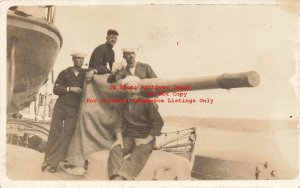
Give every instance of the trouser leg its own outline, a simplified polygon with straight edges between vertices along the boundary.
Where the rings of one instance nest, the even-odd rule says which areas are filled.
[[[108,175],[111,180],[111,178],[112,176],[117,175],[118,172],[124,161],[124,156],[131,152],[132,148],[133,148],[134,144],[133,140],[128,138],[129,137],[125,137],[124,139],[123,137],[123,144],[124,148],[120,148],[122,147],[119,145],[116,146],[111,149],[109,154],[108,163]]]
[[[68,107],[64,106],[66,114],[64,118],[63,127],[62,125],[61,131],[52,145],[51,150],[50,148],[51,153],[47,156],[47,163],[54,167],[57,167],[59,163],[60,162],[65,158],[67,151],[69,145],[76,126],[78,110]]]
[[[139,174],[145,165],[149,157],[152,152],[154,143],[155,142],[154,140],[149,143],[150,144],[145,144],[139,145],[134,147],[130,156],[130,157],[125,160],[122,165],[118,173],[120,175],[126,178],[127,179],[132,179],[136,178],[138,174]]]
[[[57,145],[56,147],[56,142],[58,139],[60,135],[61,130],[63,126],[64,118],[66,115],[66,113],[64,108],[62,105],[56,104],[53,111],[50,128],[48,137],[46,149],[44,159],[45,162],[48,162],[48,158],[55,152]]]

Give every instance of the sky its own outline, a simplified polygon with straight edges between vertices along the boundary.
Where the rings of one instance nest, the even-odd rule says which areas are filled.
[[[132,47],[137,49],[137,60],[149,64],[160,78],[165,79],[183,78],[220,75],[224,73],[231,73],[251,71],[256,71],[260,76],[260,85],[255,88],[242,88],[227,90],[218,89],[187,92],[187,98],[194,99],[207,98],[214,99],[213,104],[196,103],[192,104],[160,104],[159,109],[163,116],[221,117],[234,118],[269,119],[295,119],[299,105],[292,86],[290,80],[295,72],[295,61],[294,54],[299,48],[298,27],[299,21],[297,17],[288,13],[278,6],[270,5],[186,5],[102,5],[97,6],[57,6],[55,24],[63,36],[63,44],[54,67],[55,79],[61,70],[73,65],[70,54],[73,51],[81,51],[88,54],[85,59],[86,65],[94,48],[105,42],[106,32],[109,28],[116,29],[119,33],[118,41],[114,48],[116,56],[116,61],[123,61],[121,48]]]

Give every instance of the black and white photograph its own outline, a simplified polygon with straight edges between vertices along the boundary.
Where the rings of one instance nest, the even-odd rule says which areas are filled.
[[[187,187],[204,186],[207,182],[220,186],[231,180],[229,185],[241,187],[253,185],[262,187],[283,180],[292,187],[300,187],[296,182],[299,175],[299,140],[300,126],[299,122],[300,80],[300,2],[295,0],[227,1],[166,2],[98,1],[89,2],[79,1],[11,1],[2,1],[1,12],[1,51],[3,92],[1,103],[2,143],[3,179],[9,183],[0,183],[0,187],[5,187],[19,181],[39,182],[42,188],[43,182],[79,182],[82,186],[91,181],[96,185],[103,183],[134,183],[134,188],[148,181],[164,187],[177,182],[186,182]]]

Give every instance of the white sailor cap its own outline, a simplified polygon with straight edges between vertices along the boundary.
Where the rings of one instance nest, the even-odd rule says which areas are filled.
[[[78,52],[72,52],[70,55],[73,57],[80,57],[84,58],[87,54],[86,53]]]
[[[122,48],[123,53],[128,53],[135,52],[135,49],[133,48]]]

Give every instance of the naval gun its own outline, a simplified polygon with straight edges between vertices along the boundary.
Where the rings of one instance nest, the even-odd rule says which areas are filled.
[[[250,72],[227,73],[215,76],[207,76],[187,78],[173,79],[165,79],[157,78],[145,79],[141,79],[139,84],[141,88],[141,94],[146,97],[149,97],[148,93],[152,92],[157,94],[151,97],[155,97],[159,95],[159,92],[187,91],[203,90],[214,89],[227,89],[247,87],[254,87],[258,86],[260,82],[260,78],[258,73],[254,71],[248,71]],[[109,85],[103,77],[104,76],[94,76],[94,83],[99,86],[99,90],[108,98],[122,98],[127,89],[122,84],[121,80],[116,82]]]
[[[125,94],[126,94],[126,89],[122,89],[122,79],[114,83],[108,83],[107,81],[109,74],[104,75],[93,75],[93,82],[87,82],[85,85],[83,90],[82,103],[76,128],[84,130],[77,130],[79,135],[85,134],[89,137],[93,136],[94,141],[87,140],[91,146],[79,149],[88,154],[98,150],[109,149],[114,140],[111,134],[111,129],[118,118],[118,115],[115,108],[122,103],[127,102]],[[258,73],[251,71],[250,72],[228,73],[216,76],[209,76],[166,80],[158,78],[146,79],[141,79],[139,85],[141,87],[145,87],[141,91],[142,95],[149,98],[158,96],[160,92],[186,91],[190,91],[212,89],[226,89],[248,87],[254,87],[258,86],[260,81]],[[70,143],[72,144],[75,148],[85,144],[79,143]],[[157,93],[155,95],[149,96],[149,92]]]
[[[109,149],[114,141],[112,134],[112,128],[119,117],[115,108],[122,102],[118,102],[119,99],[125,99],[125,95],[126,89],[122,89],[122,79],[114,83],[108,83],[107,81],[109,74],[104,75],[93,75],[93,81],[86,83],[83,92],[83,102],[81,106],[73,141],[71,141],[68,153],[68,162],[75,161],[76,165],[83,165],[84,158],[91,157],[90,164],[101,164],[104,155],[103,152]],[[226,89],[245,87],[256,87],[259,83],[259,75],[253,71],[252,72],[248,72],[228,74],[224,74],[216,76],[208,76],[191,78],[175,79],[169,79],[171,80],[157,78],[151,79],[140,79],[140,86],[144,86],[146,89],[141,90],[142,94],[147,96],[147,92],[151,91],[158,92],[169,92],[187,90],[191,91],[196,90],[215,89],[219,88]],[[101,179],[100,175],[93,168],[94,165],[90,165],[88,173],[89,177],[93,177],[95,179]],[[171,156],[177,158],[171,161],[175,162],[180,160],[181,156],[170,154]],[[149,166],[154,166],[153,161],[149,160],[148,164],[145,168],[146,170]],[[81,160],[78,157],[78,152],[75,151],[83,151]],[[147,180],[147,177],[142,177],[139,179]],[[179,86],[187,86],[190,88],[181,87]],[[174,88],[175,84],[179,88]],[[106,102],[101,102],[103,98]],[[163,151],[155,151],[159,153]],[[162,88],[161,90],[156,88]]]

